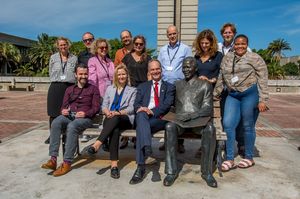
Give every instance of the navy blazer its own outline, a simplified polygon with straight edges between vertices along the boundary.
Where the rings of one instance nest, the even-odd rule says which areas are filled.
[[[154,114],[154,117],[157,117],[162,116],[168,113],[170,109],[174,102],[175,96],[175,86],[167,82],[163,81],[162,80],[162,84],[160,88],[159,105],[159,107],[154,107],[156,108],[151,109]],[[152,84],[153,86],[152,80],[140,84],[137,88],[137,92],[134,107],[135,112],[141,107],[148,107],[148,106],[150,102],[151,92]]]

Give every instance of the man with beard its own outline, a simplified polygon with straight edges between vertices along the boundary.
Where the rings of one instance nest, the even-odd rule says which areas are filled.
[[[120,38],[123,45],[123,48],[119,49],[116,51],[114,63],[115,67],[117,67],[122,61],[122,60],[125,56],[127,54],[132,50],[133,46],[132,39],[132,35],[130,31],[128,30],[123,30],[120,35]]]
[[[47,169],[54,170],[53,176],[59,176],[63,175],[67,173],[71,170],[71,164],[73,160],[77,145],[78,136],[86,129],[92,126],[92,119],[95,114],[99,112],[100,105],[99,102],[100,96],[98,88],[88,83],[88,69],[86,65],[82,64],[78,64],[75,68],[75,76],[77,80],[77,84],[72,86],[68,87],[65,93],[61,110],[61,115],[55,118],[51,126],[50,133],[50,137],[49,154],[52,158],[40,167]],[[60,140],[62,131],[67,135],[65,151],[63,159],[63,163],[57,169],[57,157],[59,153]]]
[[[216,131],[214,126],[212,117],[213,113],[213,91],[212,86],[208,81],[197,79],[197,62],[195,58],[191,57],[188,57],[183,60],[182,71],[186,79],[177,81],[175,84],[176,88],[175,107],[176,107],[175,114],[170,112],[163,119],[169,120],[165,127],[165,143],[166,147],[165,168],[165,173],[167,174],[163,182],[164,186],[171,186],[177,178],[179,170],[177,160],[176,148],[177,146],[177,137],[187,131],[202,135],[201,146],[201,176],[206,182],[209,187],[217,187],[217,182],[213,176],[212,171],[213,160],[216,144]]]

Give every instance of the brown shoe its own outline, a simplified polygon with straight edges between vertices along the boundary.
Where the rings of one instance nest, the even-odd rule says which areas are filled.
[[[46,161],[48,162],[44,164],[42,164],[41,168],[53,170],[56,170],[57,164],[56,162],[50,159],[51,160]]]
[[[69,164],[64,162],[53,172],[53,176],[55,176],[55,177],[63,175],[67,173],[71,170],[71,164]]]

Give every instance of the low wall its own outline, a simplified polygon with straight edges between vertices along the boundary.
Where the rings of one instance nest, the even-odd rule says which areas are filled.
[[[0,76],[0,91],[18,90],[22,90],[43,91],[47,91],[49,87],[50,84],[49,77],[26,77],[6,76]],[[268,82],[269,88],[269,92],[272,93],[299,93],[300,95],[300,80],[269,80]],[[30,87],[30,89],[27,88]]]
[[[39,91],[47,91],[49,87],[50,83],[49,77],[28,77],[8,76],[0,76],[0,91],[19,90]]]

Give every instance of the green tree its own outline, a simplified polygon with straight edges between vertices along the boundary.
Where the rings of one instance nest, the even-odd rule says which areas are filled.
[[[34,44],[31,48],[29,52],[29,57],[31,61],[30,61],[35,71],[40,70],[41,70],[46,67],[48,67],[50,58],[51,55],[56,52],[55,42],[57,38],[58,37],[51,36],[47,36],[49,35],[45,33],[41,33],[43,34],[38,35],[37,39],[38,39],[37,43]]]
[[[78,56],[80,52],[84,51],[85,49],[85,47],[82,41],[78,41],[76,42],[72,42],[71,48],[70,49],[70,53],[71,51],[74,55]]]
[[[15,72],[17,76],[33,76],[35,74],[33,70],[33,65],[32,67],[31,63],[27,63],[27,64],[20,66],[15,70],[14,69],[14,74]]]
[[[293,76],[297,76],[300,75],[299,69],[299,65],[298,65],[295,63],[289,62],[291,63],[288,63],[282,66],[283,69],[285,73],[285,75]]]
[[[286,50],[291,50],[290,44],[286,41],[283,39],[279,38],[279,39],[273,41],[269,44],[268,49],[267,47],[268,52],[272,58],[272,60],[279,62],[281,58],[282,57],[284,56],[283,51]]]
[[[12,65],[17,66],[20,62],[22,57],[21,56],[19,49],[12,44],[4,42],[0,42],[0,68],[1,73],[4,73],[4,69],[7,65],[8,66],[11,68],[12,68]]]
[[[108,41],[111,48],[110,52],[109,53],[110,58],[113,60],[115,59],[115,55],[117,50],[123,47],[122,44],[122,43],[119,39],[115,38],[116,39],[111,39]]]
[[[271,62],[271,63],[267,65],[268,69],[268,73],[269,79],[284,79],[285,75],[285,73],[283,67],[280,66],[279,62],[275,61]]]

